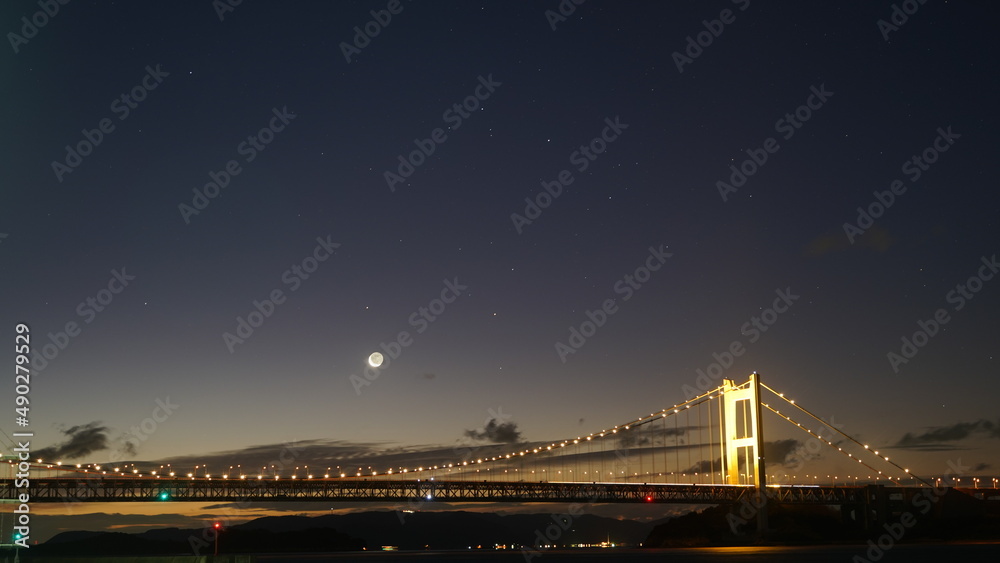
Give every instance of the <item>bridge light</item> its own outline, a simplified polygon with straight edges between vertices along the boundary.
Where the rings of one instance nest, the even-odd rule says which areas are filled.
[[[649,495],[648,494],[645,498],[645,499],[647,502],[651,502],[653,501],[653,497]]]
[[[170,499],[170,494],[166,491],[161,491],[158,495],[158,499],[161,501],[166,501]]]

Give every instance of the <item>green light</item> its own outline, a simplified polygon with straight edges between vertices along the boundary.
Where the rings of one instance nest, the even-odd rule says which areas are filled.
[[[164,491],[160,493],[159,492],[158,498],[159,496],[159,500],[164,501],[169,500],[170,496],[168,492]]]

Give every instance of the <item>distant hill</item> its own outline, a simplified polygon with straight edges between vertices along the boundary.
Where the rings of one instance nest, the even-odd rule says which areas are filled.
[[[762,538],[755,535],[755,520],[752,516],[746,520],[735,517],[731,508],[726,506],[717,506],[690,513],[656,526],[644,542],[645,547],[687,547],[745,545],[761,543],[782,545],[862,542],[888,533],[884,527],[871,531],[864,530],[851,522],[845,523],[838,509],[833,507],[801,505],[771,505],[768,510],[769,530]],[[914,520],[911,528],[907,528],[902,541],[995,541],[1000,540],[1000,511],[995,502],[983,502],[961,492],[949,490],[933,506],[933,510],[925,514],[910,506],[907,511]],[[901,514],[896,514],[890,521],[897,522]]]
[[[337,515],[330,515],[313,518],[289,517],[262,518],[246,524],[249,528],[283,529],[289,530],[304,526],[313,521],[365,540],[372,546],[396,545],[403,549],[424,549],[426,545],[436,549],[462,549],[470,546],[503,544],[534,545],[541,537],[548,543],[566,544],[575,543],[598,543],[610,537],[616,542],[639,545],[655,524],[607,518],[586,514],[575,517],[563,515],[557,523],[552,514],[520,514],[503,516],[492,513],[466,512],[425,512],[403,513],[382,511]]]
[[[215,546],[211,540],[205,541],[202,529],[183,530],[174,528],[169,538],[156,538],[157,533],[130,534],[114,532],[83,533],[71,532],[58,535],[43,544],[31,547],[31,556],[123,556],[194,555],[196,546],[200,548],[199,555],[211,555]],[[235,526],[222,533],[219,540],[220,552],[229,553],[300,552],[326,552],[364,549],[365,545],[363,541],[327,528],[317,528],[284,532],[273,532],[266,530],[245,530]]]
[[[220,553],[323,552],[368,549],[378,549],[383,545],[394,545],[404,550],[441,549],[462,549],[472,546],[516,545],[598,543],[609,539],[618,544],[638,545],[644,541],[656,524],[607,518],[586,514],[576,516],[544,514],[519,514],[503,516],[491,513],[467,512],[414,512],[375,511],[346,514],[334,514],[315,517],[293,516],[266,517],[226,528],[219,537]],[[33,555],[121,556],[193,554],[192,545],[201,545],[201,554],[210,554],[213,548],[203,529],[162,528],[135,534],[92,532],[64,532],[31,549]]]
[[[643,544],[648,547],[696,547],[757,544],[755,533],[755,520],[744,522],[733,520],[729,506],[714,506],[698,512],[692,512],[655,527]],[[860,538],[858,532],[842,524],[839,511],[825,506],[772,506],[768,512],[770,532],[766,538],[779,544],[807,544],[826,543]]]

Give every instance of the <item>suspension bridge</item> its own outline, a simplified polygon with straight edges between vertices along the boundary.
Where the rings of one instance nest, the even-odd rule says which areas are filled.
[[[867,527],[878,526],[910,504],[917,495],[942,494],[942,484],[920,478],[870,446],[863,444],[761,382],[756,372],[740,385],[727,378],[720,386],[684,402],[601,431],[557,441],[509,448],[483,457],[447,460],[428,466],[379,468],[318,474],[268,474],[267,468],[214,475],[134,468],[129,472],[119,467],[93,464],[72,466],[46,460],[10,460],[0,484],[2,499],[15,499],[26,491],[32,503],[120,502],[287,502],[292,501],[407,502],[411,504],[426,502],[609,503],[658,503],[752,505],[759,529],[766,529],[766,510],[760,510],[769,503],[839,505],[844,515]],[[765,412],[809,435],[808,440],[844,457],[857,468],[854,484],[778,484],[768,482],[763,426]],[[1000,489],[994,487],[950,488],[987,501],[1000,501]]]

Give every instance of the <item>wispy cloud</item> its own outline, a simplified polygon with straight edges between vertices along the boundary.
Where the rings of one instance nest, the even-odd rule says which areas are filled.
[[[58,444],[34,451],[34,457],[45,460],[72,460],[79,459],[94,453],[108,449],[108,428],[97,421],[82,425],[77,425],[61,431],[68,439]]]
[[[270,474],[274,471],[286,475],[294,472],[296,466],[300,475],[305,473],[306,465],[310,474],[324,475],[328,466],[333,473],[339,465],[341,472],[348,474],[365,473],[372,470],[400,469],[446,465],[468,459],[470,451],[474,451],[476,457],[486,458],[511,453],[511,445],[507,443],[486,443],[475,446],[447,446],[431,444],[404,446],[391,442],[357,442],[338,440],[316,439],[254,446],[238,450],[232,450],[196,455],[135,462],[164,465],[168,463],[179,472],[189,472],[195,465],[208,466],[208,473],[220,473],[232,466],[240,465],[245,474],[256,475],[263,469],[265,474]],[[511,437],[510,429],[500,433],[497,437]]]
[[[919,434],[907,433],[895,444],[895,448],[914,449],[928,451],[945,451],[955,449],[964,449],[952,444],[975,436],[981,436],[989,438],[1000,438],[1000,423],[984,419],[971,422],[962,422],[946,426],[933,427]]]
[[[802,445],[800,441],[795,439],[787,439],[770,442],[765,442],[764,447],[764,453],[765,459],[772,463],[776,462],[783,465],[789,461],[798,448]]]
[[[499,422],[495,419],[490,419],[485,425],[482,430],[466,430],[463,436],[478,441],[483,441],[498,444],[515,444],[522,441],[522,434],[518,429],[516,422]]]
[[[721,457],[714,460],[703,460],[698,462],[686,469],[682,470],[682,473],[718,473],[723,470]]]
[[[764,447],[764,454],[765,458],[769,464],[778,464],[783,465],[792,461],[795,457],[795,453],[802,445],[800,441],[793,439],[788,439],[771,442],[765,442]],[[722,461],[721,457],[713,460],[702,460],[683,470],[684,473],[701,473],[718,472],[723,471]],[[743,469],[745,465],[741,460],[740,468]]]

